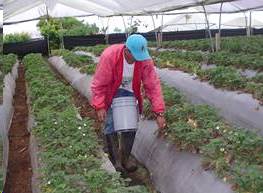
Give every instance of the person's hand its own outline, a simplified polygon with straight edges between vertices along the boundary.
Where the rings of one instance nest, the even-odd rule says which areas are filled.
[[[165,116],[157,116],[156,119],[157,124],[159,129],[158,136],[160,137],[165,135],[166,121],[164,117]]]
[[[104,109],[100,109],[96,111],[98,112],[97,113],[98,119],[99,121],[104,122],[104,121],[106,117],[106,110]]]
[[[164,117],[165,116],[157,116],[156,119],[157,124],[159,129],[162,130],[166,127],[166,121]]]

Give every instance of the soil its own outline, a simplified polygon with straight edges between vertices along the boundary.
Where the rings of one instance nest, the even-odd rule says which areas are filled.
[[[24,67],[21,63],[18,68],[18,77],[16,81],[16,86],[14,98],[14,113],[9,131],[9,152],[7,173],[5,186],[4,187],[4,193],[32,193],[31,181],[32,177],[32,173],[30,152],[29,148],[30,138],[30,133],[27,129],[28,119],[28,109],[27,102],[26,89],[25,72]]]

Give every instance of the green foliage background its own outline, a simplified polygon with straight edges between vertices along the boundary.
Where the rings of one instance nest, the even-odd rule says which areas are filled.
[[[99,32],[99,28],[94,24],[90,24],[86,23],[86,24],[82,21],[80,21],[73,17],[57,18],[51,18],[47,19],[43,17],[44,18],[41,18],[37,25],[41,33],[44,37],[48,37],[50,41],[50,48],[52,49],[56,49],[60,48],[62,44],[61,44],[63,36],[67,36],[88,35],[95,34]]]

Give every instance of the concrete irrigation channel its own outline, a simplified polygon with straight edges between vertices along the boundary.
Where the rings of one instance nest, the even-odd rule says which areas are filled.
[[[206,192],[213,193],[232,193],[231,186],[225,183],[214,175],[211,171],[206,171],[202,168],[200,156],[196,154],[178,151],[174,145],[169,143],[164,139],[159,138],[155,135],[157,128],[157,126],[154,121],[140,120],[139,129],[137,133],[132,153],[138,161],[142,163],[149,171],[153,182],[157,191],[161,193],[202,193]],[[81,73],[76,69],[69,67],[61,57],[54,56],[54,57],[49,58],[49,61],[54,68],[80,93],[88,99],[91,97],[90,86],[92,77]]]
[[[218,89],[206,82],[203,82],[199,80],[194,76],[184,72],[176,70],[162,69],[156,68],[157,73],[158,73],[161,80],[169,86],[174,87],[184,94],[189,101],[194,104],[207,104],[211,106],[216,108],[221,116],[228,122],[234,125],[239,127],[248,129],[253,131],[263,136],[263,107],[258,100],[254,99],[251,94],[241,93],[237,91],[230,91],[226,90]],[[79,51],[75,54],[83,54],[91,56],[91,53],[86,53],[82,51]],[[98,56],[97,58],[93,55],[96,59],[97,62],[99,60]]]

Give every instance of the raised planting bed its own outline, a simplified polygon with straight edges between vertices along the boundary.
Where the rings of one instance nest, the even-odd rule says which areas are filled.
[[[232,53],[224,51],[220,51],[222,52],[209,53],[208,56],[208,64],[215,64],[225,66],[232,66],[237,68],[246,69],[250,69],[259,71],[263,71],[263,55],[259,55],[259,53],[252,54],[236,53]]]
[[[100,56],[100,55],[103,51],[103,50],[109,46],[110,45],[102,45],[104,44],[100,45],[85,47],[75,47],[73,51],[81,51],[90,52],[92,53],[96,56]]]
[[[230,66],[214,66],[213,68],[209,68],[203,69],[200,63],[202,59],[202,53],[180,52],[161,52],[154,58],[158,67],[163,68],[167,68],[184,71],[184,72],[193,73],[201,80],[207,81],[216,87],[231,90],[237,90],[245,92],[251,93],[254,97],[262,102],[263,100],[263,87],[262,83],[258,81],[254,81],[253,79],[244,77],[240,73],[237,69]]]
[[[66,61],[68,65],[74,68],[79,68],[82,73],[93,74],[95,71],[96,67],[96,63],[91,56],[83,54],[79,54],[72,51],[66,50],[53,50],[52,53],[52,55],[56,56],[60,56]]]
[[[0,55],[0,104],[2,104],[3,100],[3,95],[4,79],[5,75],[6,75],[12,71],[12,68],[13,66],[16,62],[16,57],[17,59],[16,55],[12,54],[8,54],[10,55]]]
[[[208,104],[219,109],[220,114],[228,121],[239,126],[252,129],[256,129],[257,131],[261,132],[263,126],[261,123],[261,110],[260,101],[254,100],[249,94],[240,94],[239,91],[231,92],[224,90],[216,89],[207,83],[196,80],[197,75],[192,76],[180,71],[172,71],[165,69],[164,70],[158,69],[159,74],[164,82],[166,82],[182,91],[191,102],[196,103],[201,103]],[[209,80],[222,89],[222,84],[226,87],[231,87],[235,90],[240,89],[239,80],[243,85],[244,77],[241,78],[237,71],[233,68],[227,67],[219,67],[215,68],[206,71],[206,73],[201,74],[203,78],[209,75],[211,80]],[[252,88],[249,92],[256,94],[259,93],[259,99],[262,94],[262,90],[260,74],[247,80],[246,89]],[[178,59],[177,61],[178,67],[175,68],[188,72],[192,72],[193,71],[197,73],[203,72],[201,67],[197,65],[197,63]],[[166,65],[170,68],[174,69],[175,67],[168,63]],[[89,96],[89,92],[85,92],[85,96]],[[87,85],[88,81],[83,84],[83,85]],[[210,73],[216,75],[214,76],[210,75]],[[190,61],[191,56],[189,58]]]
[[[163,137],[176,145],[174,146],[167,144],[169,148],[175,148],[180,151],[185,150],[192,152],[197,153],[202,155],[202,165],[205,170],[214,170],[216,174],[226,182],[232,184],[232,189],[237,192],[242,193],[250,192],[257,193],[262,191],[263,183],[263,137],[253,132],[231,126],[221,120],[215,109],[206,105],[193,105],[185,101],[185,97],[176,90],[170,87],[163,86],[163,91],[167,109],[166,115],[168,127]],[[148,158],[152,157],[158,164],[162,160],[155,157],[164,155],[156,149],[160,145],[165,146],[164,141],[154,142],[153,138],[157,137],[150,131],[140,131],[148,134],[147,137],[141,138],[141,144],[146,143],[147,150],[150,150]],[[189,158],[185,164],[185,170],[189,169],[191,163],[189,155],[182,153],[185,158]],[[146,102],[146,116],[151,117],[149,110],[150,107],[148,102]],[[179,164],[182,159],[178,157],[180,153],[175,159],[174,165],[178,160]],[[189,170],[188,176],[182,174],[182,178],[187,177],[192,178]],[[206,184],[195,182],[197,186],[206,186]],[[182,172],[178,165],[174,172]],[[166,160],[172,162],[169,157],[163,159],[162,162]],[[152,145],[147,145],[146,140],[150,140]],[[197,175],[198,171],[194,170],[192,175]],[[146,157],[146,163],[152,165]],[[160,174],[159,177],[165,180],[164,176]],[[179,181],[182,183],[183,179],[175,178]],[[160,169],[154,169],[154,171],[161,173],[161,171],[156,171]],[[144,159],[141,154],[140,159]],[[204,175],[201,170],[200,175]],[[220,190],[223,192],[226,190]],[[150,154],[152,151],[153,155]],[[170,149],[169,151],[174,151]]]
[[[91,53],[83,51],[74,51],[75,54],[79,55],[83,55],[90,56],[94,62],[95,63],[97,64],[99,62],[98,57]]]
[[[244,37],[245,36],[239,37],[229,37],[221,38],[222,42],[221,43],[221,47],[223,51],[227,51],[233,53],[254,54],[258,54],[262,56],[263,54],[262,43],[263,45],[263,36],[261,35],[256,35],[258,36]],[[210,39],[201,39],[197,40],[185,40],[169,41],[165,41],[162,43],[162,47],[165,48],[172,48],[189,50],[194,51],[200,50],[203,51],[209,51],[211,48],[210,43]],[[153,47],[156,46],[156,42],[149,42],[149,47]]]
[[[253,99],[251,95],[247,94],[241,94],[237,92],[217,89],[207,83],[196,80],[196,77],[180,71],[176,71],[167,69],[156,69],[162,81],[166,83],[170,86],[175,87],[187,97],[190,102],[197,104],[207,104],[212,106],[218,109],[221,116],[225,118],[229,122],[239,126],[254,130],[262,134],[263,134],[263,124],[262,120],[263,112],[263,108],[257,100]]]
[[[8,56],[4,56],[6,62],[6,66],[2,69],[5,73],[3,77],[3,82],[1,82],[2,86],[4,86],[0,88],[3,89],[1,94],[0,101],[1,99],[0,110],[0,122],[1,144],[1,156],[2,154],[1,161],[1,168],[0,177],[1,179],[0,184],[1,188],[5,182],[8,160],[9,143],[8,136],[8,131],[12,117],[14,109],[13,104],[13,96],[15,92],[16,82],[15,82],[18,75],[18,71],[17,70],[18,64],[14,55],[10,55]]]
[[[41,192],[72,193],[90,192],[95,193],[107,193],[111,192],[122,193],[146,193],[147,191],[144,187],[138,186],[128,187],[126,182],[120,177],[118,173],[110,173],[101,168],[102,162],[102,156],[100,150],[102,147],[99,145],[93,125],[93,121],[87,118],[79,118],[77,108],[73,105],[72,96],[73,91],[71,87],[65,85],[59,80],[57,80],[45,61],[40,55],[34,54],[30,54],[23,59],[26,66],[26,76],[29,86],[32,105],[32,112],[34,116],[35,123],[32,131],[35,135],[39,143],[39,157],[41,160],[41,178],[40,182]]]
[[[170,41],[166,41],[162,42],[162,47],[165,48],[171,48],[182,49],[194,51],[199,50],[205,51],[209,51],[211,46],[210,45],[210,40],[208,39],[200,39],[198,40],[184,40]],[[149,42],[148,45],[150,47],[155,47],[156,45],[156,43],[154,42]]]

